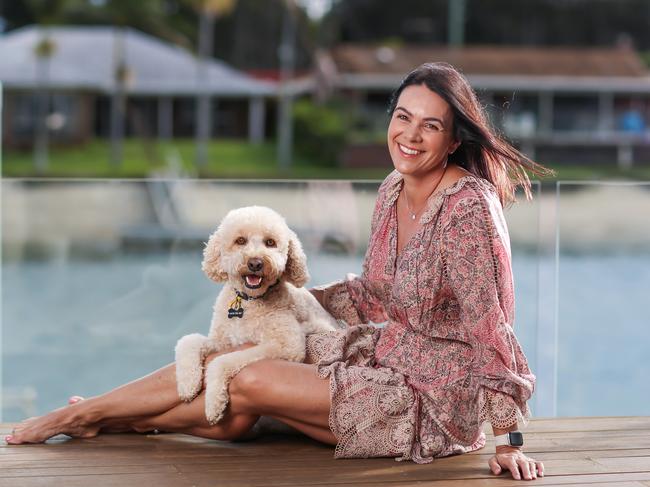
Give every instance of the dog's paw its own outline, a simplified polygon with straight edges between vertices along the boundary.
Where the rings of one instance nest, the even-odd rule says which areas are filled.
[[[189,380],[186,378],[180,381],[177,375],[177,392],[181,400],[185,402],[190,402],[197,396],[201,389],[201,380]]]
[[[177,391],[181,400],[188,402],[194,399],[199,393],[201,389],[203,381],[203,368],[200,363],[196,363],[189,365],[181,362],[177,362],[176,367],[176,373]]]
[[[215,397],[208,395],[208,391],[206,391],[205,412],[208,423],[212,425],[216,425],[223,417],[227,404],[227,397]]]
[[[182,400],[188,402],[195,398],[201,389],[203,378],[203,348],[206,342],[206,338],[199,334],[192,334],[183,337],[178,341],[175,352],[177,391]]]

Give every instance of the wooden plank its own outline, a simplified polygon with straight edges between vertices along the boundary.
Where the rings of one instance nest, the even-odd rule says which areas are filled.
[[[418,466],[411,464],[404,464],[383,460],[359,460],[337,461],[335,466],[337,474],[332,476],[333,465],[322,465],[318,468],[300,468],[300,466],[282,464],[270,465],[224,465],[219,463],[210,465],[192,464],[185,471],[193,481],[218,477],[221,482],[231,482],[235,483],[248,482],[259,485],[311,485],[314,479],[328,478],[329,483],[339,485],[351,482],[372,483],[382,482],[390,480],[401,483],[405,480],[418,481],[454,479],[477,480],[491,477],[486,465],[477,470],[476,465],[466,461],[468,455],[436,461],[432,466]],[[565,460],[546,462],[547,471],[555,475],[569,472],[572,476],[600,469],[593,462]],[[117,468],[113,470],[109,468],[103,472],[112,475],[126,473],[123,469]],[[51,472],[46,477],[66,477],[65,473],[66,469],[60,469],[60,472]],[[247,467],[254,467],[259,474],[252,474]],[[43,473],[32,470],[30,476]],[[448,462],[445,468],[440,468],[443,462]],[[435,469],[435,475],[431,475],[431,469]],[[601,466],[603,473],[608,468]],[[287,474],[293,480],[287,481]],[[455,460],[455,464],[451,464],[450,460]],[[79,473],[86,473],[82,468]],[[8,477],[4,472],[2,477]],[[197,477],[196,472],[202,474]],[[179,467],[181,471],[186,469]]]
[[[604,466],[610,471],[622,471],[626,472],[639,471],[646,471],[650,472],[650,457],[647,456],[643,457],[612,458],[604,457],[593,459],[599,464]]]
[[[548,479],[548,482],[544,481],[541,485],[551,486],[556,485],[554,486],[562,485],[566,487],[606,487],[610,486],[619,487],[643,487],[642,483],[634,481],[627,481],[619,482],[612,479],[608,480],[604,482],[584,482],[565,484],[567,483],[552,483],[554,479]],[[536,480],[534,486],[538,483]]]
[[[367,483],[386,482],[462,480],[492,479],[492,475],[487,464],[478,465],[474,462],[460,462],[452,463],[441,460],[425,466],[411,465],[376,465],[372,467],[363,467],[353,460],[337,463],[335,467],[327,465],[305,465],[291,469],[291,478],[303,484],[317,484],[319,479],[326,478],[328,483],[335,485],[346,483],[362,482]],[[609,473],[607,468],[587,459],[574,459],[570,460],[553,460],[545,463],[546,471],[558,475],[572,476],[590,474]],[[209,464],[187,466],[175,464],[179,471],[194,480],[196,472],[205,478],[216,474],[221,480],[235,482],[242,479],[242,466],[229,466]],[[285,465],[265,466],[255,471],[248,471],[244,477],[246,481],[257,483],[267,483],[275,485],[282,485],[286,483],[285,477],[288,471]]]
[[[193,484],[181,474],[148,473],[146,474],[93,475],[38,477],[22,478],[18,481],[14,478],[10,479],[4,478],[0,479],[0,487],[50,487],[57,485],[64,487],[86,487],[90,486],[97,487],[118,487],[142,485],[142,486],[171,487],[189,487]],[[213,487],[215,485],[214,478],[212,484]]]
[[[470,487],[479,486],[493,487],[491,486],[499,487],[502,485],[511,485],[515,486],[520,485],[534,487],[538,485],[549,486],[580,487],[606,487],[610,486],[619,487],[647,487],[650,482],[632,481],[618,481],[614,478],[598,481],[588,480],[582,481],[574,477],[572,483],[566,483],[566,479],[562,478],[539,478],[533,481],[518,481],[510,480],[503,484],[503,479],[486,480],[482,480],[478,483],[470,482],[466,485]],[[434,483],[398,484],[402,487],[412,486],[451,487],[459,487],[458,482],[451,483],[443,481]],[[352,487],[362,485],[360,484],[340,484],[335,487]],[[375,484],[379,487],[386,487],[395,484]]]
[[[88,453],[90,449],[98,455],[109,454],[117,452],[128,454],[143,449],[154,450],[159,454],[184,452],[190,455],[198,454],[232,456],[244,456],[259,455],[261,451],[266,456],[291,456],[302,454],[310,455],[320,453],[332,456],[334,448],[304,437],[270,437],[248,442],[223,442],[192,437],[178,434],[162,435],[103,435],[90,439],[69,439],[63,442],[34,445],[24,445],[14,446],[0,445],[4,455],[29,456],[37,454],[41,457],[53,457],[59,459],[66,457],[74,458],[81,453]]]
[[[0,473],[0,478],[35,477],[40,477],[80,475],[107,475],[122,474],[145,473],[157,473],[178,474],[178,469],[173,466],[168,464],[162,465],[151,465],[147,466],[139,465],[124,465],[120,466],[116,465],[96,466],[76,466],[72,467],[52,466],[46,467],[39,464],[30,467],[8,468],[3,467]]]
[[[74,467],[78,466],[99,467],[113,465],[121,466],[132,465],[162,465],[170,463],[181,465],[193,465],[203,463],[210,463],[222,465],[235,464],[240,464],[244,466],[262,466],[268,463],[278,463],[277,457],[266,457],[263,450],[257,450],[257,455],[237,456],[222,457],[213,455],[208,452],[195,453],[178,451],[172,455],[149,451],[145,446],[138,454],[118,452],[114,452],[109,455],[87,451],[82,454],[78,453],[71,458],[45,459],[38,457],[8,457],[3,455],[0,461],[3,468],[27,468],[34,465],[37,460],[39,466],[44,468],[53,467]],[[556,459],[580,459],[587,458],[591,459],[625,457],[650,457],[650,449],[623,450],[580,451],[572,452],[542,452],[535,455],[535,459],[545,461]],[[282,464],[290,468],[296,464],[300,465],[308,461],[315,461],[334,465],[338,462],[328,452],[326,456],[298,457],[282,458]],[[494,453],[481,450],[485,453],[476,452],[455,458],[466,458],[469,462],[487,465],[487,461]],[[372,462],[378,461],[377,459],[357,461]]]
[[[571,476],[548,476],[539,478],[532,482],[524,480],[517,481],[505,475],[495,477],[470,480],[466,479],[429,481],[417,481],[403,480],[395,482],[376,480],[368,480],[360,478],[350,482],[335,482],[327,476],[310,479],[295,479],[288,476],[283,479],[268,478],[261,483],[247,479],[243,479],[237,483],[219,476],[209,475],[203,472],[196,472],[184,475],[195,487],[213,487],[218,481],[218,485],[260,486],[277,487],[300,486],[330,486],[341,487],[364,486],[388,487],[392,485],[398,485],[402,487],[421,487],[429,485],[433,487],[507,487],[553,485],[585,485],[616,486],[621,482],[633,482],[643,480],[650,480],[649,474],[602,474]]]
[[[310,458],[317,454],[332,458],[333,448],[307,439],[291,438],[270,439],[235,443],[214,441],[194,438],[183,435],[162,435],[152,436],[130,435],[103,435],[96,438],[84,440],[71,439],[63,443],[40,445],[2,446],[4,456],[32,456],[36,450],[41,459],[54,458],[61,460],[67,457],[75,459],[80,452],[87,452],[90,448],[98,455],[108,454],[116,449],[123,453],[144,448],[155,448],[157,452],[170,452],[177,455],[179,448],[191,455],[206,454],[220,456],[258,456],[262,450],[264,456]],[[526,451],[532,455],[542,452],[561,451],[610,450],[650,449],[650,434],[646,435],[632,431],[622,433],[616,432],[604,436],[596,432],[574,433],[555,433],[526,435]],[[483,452],[490,453],[495,450],[491,439]]]
[[[542,485],[563,485],[566,487],[582,487],[586,486],[595,487],[606,487],[612,485],[615,487],[642,487],[645,485],[643,483],[635,481],[628,481],[618,482],[606,481],[608,482],[586,483],[557,484],[547,483]]]

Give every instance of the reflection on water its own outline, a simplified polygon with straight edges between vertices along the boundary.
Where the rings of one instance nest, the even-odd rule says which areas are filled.
[[[188,252],[120,255],[110,260],[23,261],[6,262],[3,267],[3,384],[8,391],[38,391],[34,402],[38,413],[60,406],[72,394],[93,395],[145,374],[172,361],[175,342],[180,336],[192,332],[207,332],[213,301],[220,287],[207,279],[200,270],[201,254],[198,250]],[[644,385],[650,370],[647,348],[650,332],[646,295],[650,285],[650,254],[634,255],[563,255],[560,262],[559,415],[624,415],[649,414],[650,392]],[[537,256],[514,252],[514,266],[517,300],[516,332],[533,366],[535,362],[537,303]],[[360,273],[361,257],[354,255],[317,254],[308,256],[313,285],[341,278],[348,272]],[[26,416],[25,405],[12,399],[11,403],[5,399],[3,420],[14,421]]]

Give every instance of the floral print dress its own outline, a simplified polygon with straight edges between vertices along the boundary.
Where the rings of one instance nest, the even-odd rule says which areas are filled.
[[[487,420],[497,427],[505,428],[519,421],[525,424],[530,414],[527,403],[533,392],[535,380],[513,331],[514,294],[508,233],[496,189],[486,180],[473,176],[465,176],[449,187],[432,195],[420,220],[421,227],[397,256],[397,225],[396,202],[403,184],[402,176],[394,170],[381,185],[372,219],[371,234],[361,276],[349,275],[346,280],[323,286],[325,308],[335,317],[346,322],[345,329],[308,336],[307,351],[310,361],[317,364],[320,377],[330,377],[331,411],[329,421],[331,430],[337,438],[335,458],[391,456],[426,464],[434,458],[476,450],[486,445],[482,425]],[[374,327],[371,323],[386,323],[384,327]]]

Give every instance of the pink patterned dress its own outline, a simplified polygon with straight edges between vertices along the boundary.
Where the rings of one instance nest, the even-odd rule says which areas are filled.
[[[338,441],[335,458],[388,456],[427,464],[434,458],[476,450],[486,445],[482,427],[485,420],[502,429],[520,421],[525,424],[530,414],[527,403],[533,392],[535,380],[513,331],[514,294],[508,233],[499,200],[493,185],[479,177],[465,176],[449,187],[432,195],[420,220],[421,227],[397,256],[397,229],[396,202],[403,183],[402,175],[393,171],[381,185],[372,220],[371,234],[361,277],[349,275],[347,279],[324,286],[324,306],[333,316],[346,322],[345,329],[308,336],[307,350],[310,361],[317,364],[320,377],[330,377],[331,410],[329,425]],[[371,323],[386,323],[384,327],[374,327]]]

